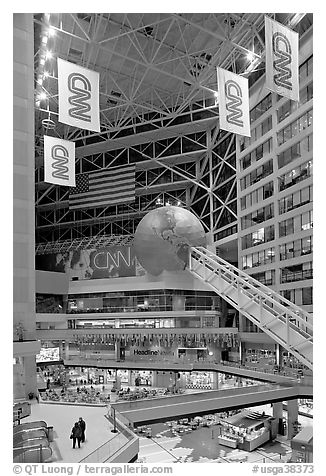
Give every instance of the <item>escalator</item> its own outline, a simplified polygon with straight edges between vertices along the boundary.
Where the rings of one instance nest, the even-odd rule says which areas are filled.
[[[299,360],[305,366],[312,370],[313,366],[313,334],[312,315],[308,313],[263,284],[203,247],[191,247],[189,254],[189,271],[197,278],[204,282],[242,314]]]

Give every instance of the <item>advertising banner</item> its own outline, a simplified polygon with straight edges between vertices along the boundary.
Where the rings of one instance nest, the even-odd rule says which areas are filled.
[[[82,67],[58,58],[58,82],[59,104],[59,121],[66,124],[91,131],[100,132],[99,90],[99,73]]]
[[[218,67],[217,70],[218,88],[219,102],[219,108],[220,128],[227,131],[249,137],[251,136],[250,128],[249,105],[248,79],[235,74],[227,70]]]
[[[36,256],[36,265],[37,269],[48,271],[63,272],[69,275],[69,280],[100,279],[133,276],[139,276],[146,273],[137,260],[132,246],[112,246],[96,250],[92,249],[80,250],[61,253]]]
[[[272,91],[295,101],[299,101],[299,63],[298,59],[299,49],[299,42],[298,33],[265,16],[265,35],[266,57],[266,87]]]
[[[70,141],[63,140],[58,138],[44,135],[44,181],[48,183],[66,186],[75,187],[75,143]]]

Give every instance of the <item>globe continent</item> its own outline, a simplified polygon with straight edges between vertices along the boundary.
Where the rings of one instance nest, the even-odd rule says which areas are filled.
[[[134,240],[135,253],[140,263],[146,271],[153,275],[157,276],[164,270],[171,271],[175,271],[184,269],[187,263],[189,246],[205,246],[206,242],[204,227],[194,214],[187,210],[176,206],[164,206],[151,211],[141,220],[136,230]]]

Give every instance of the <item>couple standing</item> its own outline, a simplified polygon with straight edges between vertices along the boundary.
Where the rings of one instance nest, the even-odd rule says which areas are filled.
[[[75,422],[75,423],[71,431],[70,439],[74,440],[73,441],[73,449],[74,449],[76,445],[76,441],[78,444],[78,448],[80,448],[80,444],[81,442],[85,442],[85,436],[86,424],[84,420],[80,417],[78,422]]]

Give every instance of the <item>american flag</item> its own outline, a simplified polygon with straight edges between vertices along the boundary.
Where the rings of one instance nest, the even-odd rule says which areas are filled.
[[[94,172],[80,174],[76,175],[76,187],[72,188],[69,195],[69,210],[84,208],[103,207],[109,205],[114,205],[131,202],[135,201],[135,165],[127,165],[129,166],[117,167],[109,169],[104,169]]]

